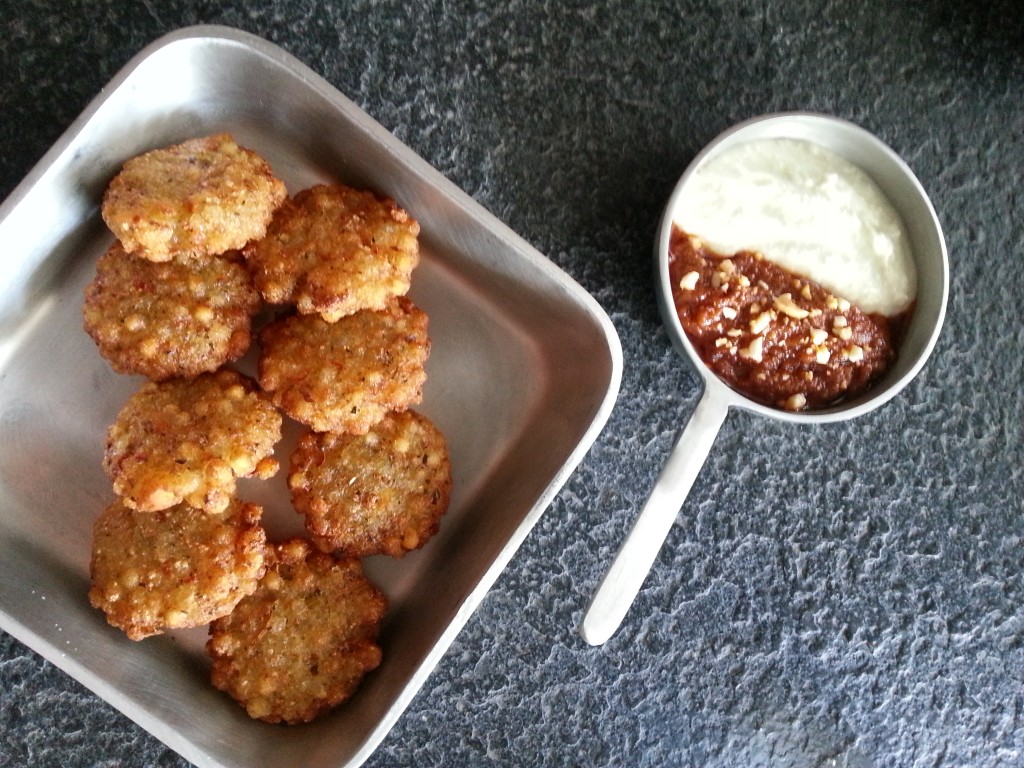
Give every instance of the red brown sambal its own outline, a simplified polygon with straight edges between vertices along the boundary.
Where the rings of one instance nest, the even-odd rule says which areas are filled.
[[[669,270],[676,310],[683,327],[704,363],[730,386],[755,401],[792,411],[817,409],[860,394],[874,383],[894,361],[898,334],[904,319],[865,314],[817,283],[794,274],[754,252],[744,251],[726,256],[712,252],[701,241],[674,226],[670,244]]]

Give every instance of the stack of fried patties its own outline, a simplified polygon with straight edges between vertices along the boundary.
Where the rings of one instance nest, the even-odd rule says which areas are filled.
[[[436,532],[450,499],[451,475],[446,439],[430,420],[410,408],[421,401],[429,346],[426,315],[405,296],[418,258],[418,223],[390,199],[338,184],[313,186],[290,198],[266,160],[225,134],[194,139],[131,158],[108,185],[101,214],[117,239],[99,260],[95,277],[84,291],[84,327],[115,371],[149,379],[128,400],[107,432],[104,467],[119,498],[95,521],[89,600],[134,641],[169,629],[209,625],[213,684],[239,701],[252,717],[274,722],[306,722],[352,695],[364,675],[382,661],[377,639],[388,601],[363,575],[360,558],[378,553],[398,557],[421,546]],[[261,525],[263,509],[236,496],[237,478],[269,478],[279,471],[274,451],[288,417],[303,427],[286,479],[294,506],[303,515],[309,536],[271,544]],[[257,381],[233,368],[258,338]]]

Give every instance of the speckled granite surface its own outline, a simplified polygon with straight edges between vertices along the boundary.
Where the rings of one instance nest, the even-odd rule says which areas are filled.
[[[1024,286],[1024,24],[1017,1],[916,0],[902,3],[713,0],[664,3],[428,1],[409,11],[397,2],[0,1],[0,196],[6,196],[127,58],[168,30],[200,22],[226,23],[264,36],[301,58],[580,282],[609,312],[624,344],[625,366],[620,399],[606,429],[368,766],[569,765],[622,766],[1024,766],[1024,561],[1022,557]],[[698,382],[675,356],[657,318],[648,258],[660,207],[691,157],[720,130],[748,116],[785,109],[809,109],[844,116],[875,132],[906,159],[931,195],[945,228],[952,268],[950,312],[932,361],[907,392],[859,422],[807,429],[731,414],[637,602],[617,635],[603,648],[589,648],[576,633],[584,609],[698,395]],[[184,766],[182,759],[39,656],[0,632],[0,766]]]

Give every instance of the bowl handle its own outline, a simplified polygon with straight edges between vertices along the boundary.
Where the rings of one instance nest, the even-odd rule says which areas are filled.
[[[585,616],[580,630],[584,639],[592,645],[602,645],[616,631],[638,593],[711,449],[729,408],[728,389],[716,382],[709,382],[698,405],[676,443],[647,501],[596,592]]]

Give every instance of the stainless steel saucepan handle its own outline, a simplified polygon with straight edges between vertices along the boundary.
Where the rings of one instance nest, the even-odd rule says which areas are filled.
[[[716,381],[707,382],[701,399],[690,420],[677,441],[646,503],[596,592],[582,623],[581,635],[591,645],[601,645],[613,635],[631,606],[656,558],[699,472],[704,464],[729,408],[728,389]]]

